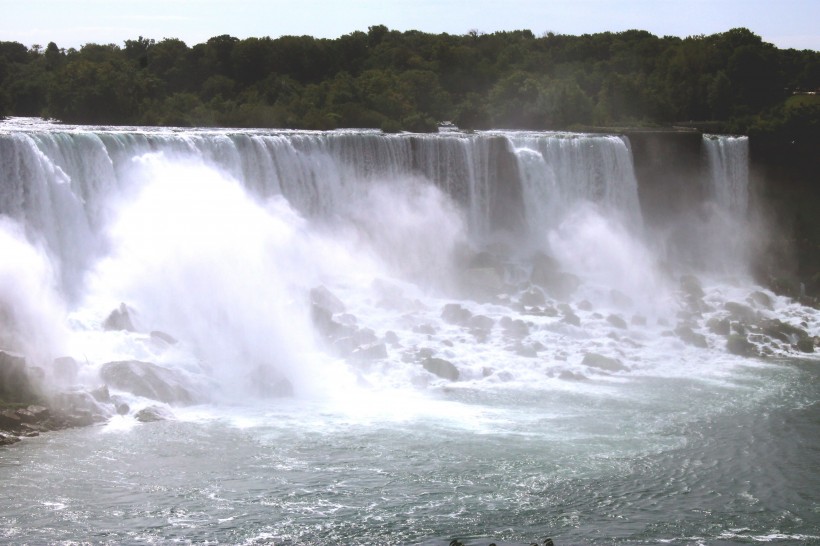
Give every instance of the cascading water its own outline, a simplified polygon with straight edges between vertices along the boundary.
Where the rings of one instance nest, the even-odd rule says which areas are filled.
[[[6,493],[0,537],[17,542],[205,542],[301,544],[439,544],[459,536],[466,544],[520,544],[550,535],[559,543],[723,543],[767,540],[794,543],[819,542],[815,472],[800,464],[818,447],[816,367],[801,350],[820,332],[818,313],[742,280],[745,264],[732,228],[749,220],[746,139],[706,136],[711,179],[691,181],[708,188],[689,228],[700,235],[685,243],[678,263],[663,262],[643,218],[628,140],[618,136],[506,132],[386,135],[370,131],[321,132],[72,128],[12,120],[0,126],[0,350],[23,352],[53,394],[90,391],[106,383],[111,399],[92,403],[104,426],[49,434],[0,452],[0,470]],[[141,425],[134,416],[151,405],[173,412],[173,420]],[[30,480],[16,479],[14,465],[34,465]],[[152,373],[161,379],[148,390],[143,379]]]

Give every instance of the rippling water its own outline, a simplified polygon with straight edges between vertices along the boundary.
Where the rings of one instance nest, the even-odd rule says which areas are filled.
[[[51,433],[0,452],[0,480],[4,485],[2,537],[12,543],[90,541],[96,543],[363,544],[444,544],[457,537],[467,544],[525,544],[550,536],[559,544],[736,544],[762,542],[796,544],[820,543],[820,410],[816,362],[759,363],[739,371],[727,382],[640,379],[590,395],[450,390],[435,395],[363,400],[357,406],[287,400],[253,407],[191,407],[178,421],[138,424],[120,417],[105,426]]]

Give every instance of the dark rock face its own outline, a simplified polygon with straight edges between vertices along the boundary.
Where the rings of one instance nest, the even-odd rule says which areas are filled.
[[[108,387],[129,392],[136,395],[171,404],[190,404],[196,402],[196,397],[185,385],[186,381],[183,375],[178,372],[147,362],[133,360],[110,362],[103,365],[99,375]]]
[[[122,330],[134,332],[136,330],[133,324],[131,316],[132,310],[127,307],[125,303],[121,303],[118,309],[113,310],[103,322],[103,329],[111,331]]]
[[[731,334],[727,340],[727,351],[732,354],[747,357],[756,355],[756,349],[754,345],[747,340],[746,336],[735,334]]]
[[[15,353],[0,350],[0,399],[9,402],[13,402],[28,403],[37,399],[38,395],[37,390],[30,378],[26,363],[25,357]]]
[[[423,368],[433,374],[445,379],[452,381],[457,381],[460,376],[458,369],[450,362],[441,358],[427,357],[422,363]]]

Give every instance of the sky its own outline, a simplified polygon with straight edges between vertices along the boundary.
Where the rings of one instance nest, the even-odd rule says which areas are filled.
[[[218,35],[228,34],[238,38],[291,35],[332,38],[382,24],[393,30],[416,30],[433,33],[465,34],[472,30],[487,33],[504,30],[531,30],[537,37],[548,32],[575,35],[607,31],[646,30],[657,35],[687,36],[723,32],[735,27],[745,27],[780,48],[820,50],[820,0],[439,0],[0,0],[0,41],[18,41],[30,47],[35,44],[44,46],[52,41],[62,48],[78,48],[87,43],[112,43],[122,46],[124,41],[141,36],[154,39],[179,38],[191,46]]]

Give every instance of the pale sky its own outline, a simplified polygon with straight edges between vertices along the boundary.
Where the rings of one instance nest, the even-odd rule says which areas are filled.
[[[179,38],[191,46],[221,34],[229,34],[238,38],[291,35],[333,38],[380,23],[394,30],[418,30],[431,33],[464,34],[474,29],[486,33],[502,30],[531,30],[537,37],[546,32],[576,35],[606,31],[645,30],[657,35],[685,36],[723,32],[736,27],[745,27],[778,47],[820,50],[820,0],[431,0],[0,0],[0,40],[43,45],[53,40],[60,48],[78,48],[86,43],[114,43],[122,47],[124,40],[141,36],[154,39]]]

